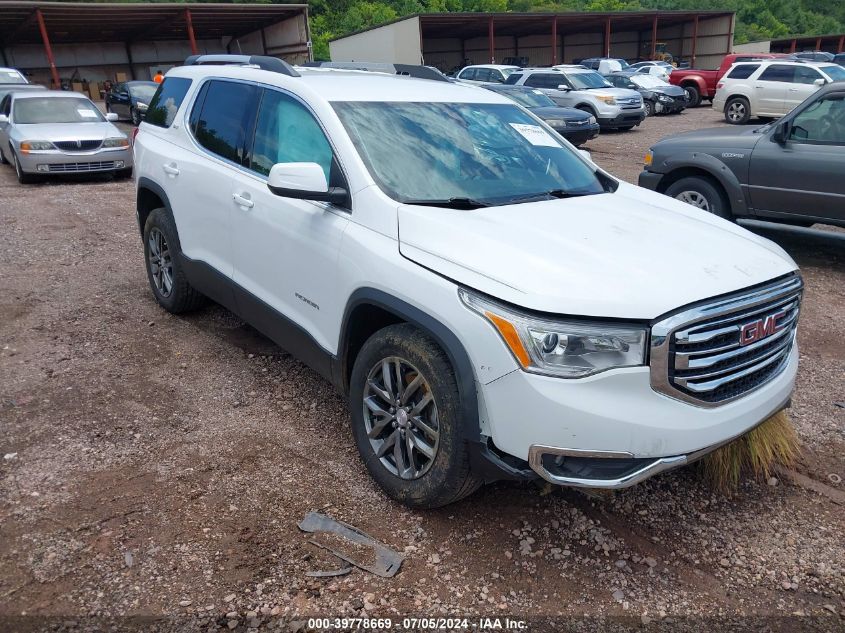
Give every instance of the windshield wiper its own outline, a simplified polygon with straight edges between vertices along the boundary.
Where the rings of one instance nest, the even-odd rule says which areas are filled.
[[[403,204],[421,206],[427,206],[467,210],[471,210],[483,207],[487,207],[492,206],[488,203],[467,197],[454,197],[446,199],[433,199],[429,200],[423,199],[401,201]]]
[[[513,204],[534,201],[539,201],[553,199],[560,199],[585,196],[589,195],[593,195],[597,192],[573,191],[569,191],[562,189],[554,189],[546,191],[528,194],[511,198],[502,204]]]

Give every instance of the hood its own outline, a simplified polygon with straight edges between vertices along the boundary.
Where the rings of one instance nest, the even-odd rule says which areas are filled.
[[[684,89],[678,86],[670,85],[656,87],[651,89],[654,92],[667,95],[674,97],[684,97],[686,93]]]
[[[574,121],[587,120],[591,115],[583,111],[573,108],[548,106],[546,107],[537,107],[529,109],[532,113],[544,120],[551,120],[560,119],[568,121]]]
[[[677,134],[662,140],[652,147],[655,152],[671,151],[672,152],[685,150],[690,151],[713,149],[752,149],[763,135],[754,132],[760,127],[751,129],[735,126],[718,128],[710,128]]]
[[[612,96],[621,99],[640,98],[640,93],[637,91],[632,89],[612,87],[606,88],[598,88],[585,91],[586,93],[595,95],[602,94]]]
[[[470,211],[403,205],[398,208],[400,252],[406,257],[461,284],[524,308],[557,314],[649,320],[687,304],[762,283],[795,270],[797,266],[779,246],[736,225],[662,195],[622,183],[616,193],[478,209]]]
[[[92,122],[25,124],[16,124],[15,128],[22,138],[28,138],[33,140],[58,141],[93,140],[102,140],[108,137],[121,137],[126,136],[111,123],[104,120],[104,122]]]

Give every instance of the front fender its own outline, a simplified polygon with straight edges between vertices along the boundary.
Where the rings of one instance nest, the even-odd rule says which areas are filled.
[[[684,153],[674,154],[658,164],[653,166],[652,170],[668,175],[681,169],[692,169],[705,172],[720,183],[728,196],[734,215],[748,215],[748,209],[740,181],[731,169],[720,160],[712,155],[700,152],[688,152]],[[664,176],[663,181],[668,181]],[[750,157],[750,149],[747,153]]]
[[[701,96],[704,97],[708,96],[710,92],[707,86],[706,80],[700,75],[689,75],[682,78],[678,85],[682,87],[691,84],[697,88]]]

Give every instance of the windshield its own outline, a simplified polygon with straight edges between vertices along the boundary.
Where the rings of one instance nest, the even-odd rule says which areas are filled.
[[[832,65],[820,68],[828,77],[834,81],[845,81],[845,69],[841,66]]]
[[[17,71],[11,70],[4,70],[0,72],[0,83],[5,84],[26,84],[27,82],[25,78]]]
[[[622,69],[628,68],[631,66],[630,65],[625,59],[617,58],[614,61],[618,62],[621,65]]]
[[[96,122],[104,121],[104,117],[90,100],[76,97],[30,97],[14,100],[13,113],[14,123],[21,124]]]
[[[506,79],[513,73],[520,69],[518,68],[502,68],[501,71],[503,75]]]
[[[149,103],[158,88],[158,84],[147,85],[145,84],[140,84],[136,85],[130,85],[129,88],[131,95],[143,102]]]
[[[648,89],[658,88],[667,86],[669,84],[655,76],[651,75],[632,75],[630,78],[634,83],[643,88]]]
[[[557,104],[543,92],[538,90],[510,90],[498,92],[523,106],[528,108],[541,107],[556,107]]]
[[[335,102],[333,106],[374,179],[386,194],[401,202],[446,201],[457,199],[480,201],[479,206],[505,204],[536,196],[548,199],[550,191],[572,195],[603,193],[604,189],[593,168],[529,114],[515,105],[500,104],[386,102]]]
[[[566,77],[573,85],[577,89],[591,89],[611,87],[613,86],[596,72],[579,72],[577,73],[566,73]]]

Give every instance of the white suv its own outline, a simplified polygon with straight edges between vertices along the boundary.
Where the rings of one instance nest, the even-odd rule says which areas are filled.
[[[471,84],[477,84],[481,85],[486,84],[504,83],[509,75],[515,71],[520,70],[518,66],[488,64],[466,66],[455,76],[459,81]]]
[[[746,124],[751,117],[781,117],[789,112],[822,86],[830,82],[845,80],[845,69],[837,64],[782,60],[735,63],[719,82],[713,101],[713,108],[724,112],[725,120],[731,124]]]
[[[352,433],[365,466],[389,496],[413,507],[434,507],[458,500],[488,480],[542,478],[560,485],[619,488],[691,461],[752,428],[786,404],[792,391],[798,362],[795,334],[802,283],[794,262],[776,245],[733,224],[665,196],[620,182],[593,164],[528,111],[496,93],[450,83],[358,71],[294,68],[272,58],[205,56],[169,71],[151,105],[136,139],[137,217],[152,294],[165,310],[178,314],[201,306],[206,297],[224,305],[317,371],[348,397]]]

